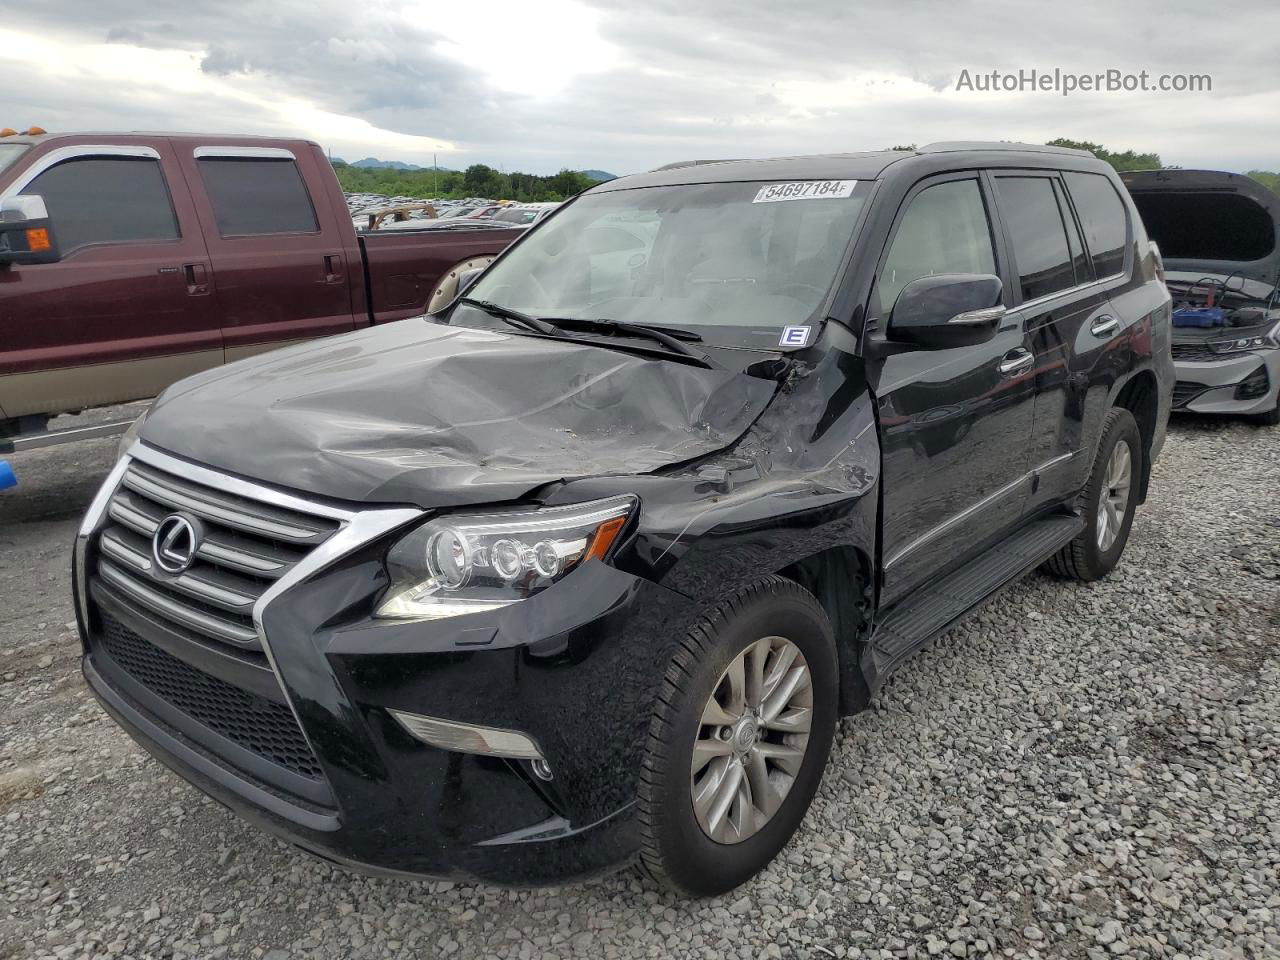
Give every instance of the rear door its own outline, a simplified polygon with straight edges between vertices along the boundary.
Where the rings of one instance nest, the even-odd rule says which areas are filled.
[[[1029,447],[1029,468],[1034,474],[1034,489],[1025,507],[1031,513],[1074,496],[1089,468],[1084,432],[1087,411],[1104,400],[1110,384],[1129,364],[1122,326],[1111,307],[1104,283],[1099,283],[1060,174],[1044,171],[997,172],[993,177],[1011,259],[1016,275],[1014,313],[1023,321],[1037,361],[1026,375],[1033,387],[1035,397],[1032,435]],[[1098,262],[1108,265],[1117,254],[1122,262],[1124,249],[1120,246]],[[1083,174],[1099,181],[1105,189],[1112,189],[1104,177]]]
[[[176,157],[166,140],[151,144],[79,144],[55,148],[37,157],[4,193],[38,195],[44,198],[63,255],[61,262],[13,267],[0,273],[0,407],[10,416],[68,410],[152,396],[179,378],[223,362],[214,278],[200,227]]]
[[[205,227],[208,249],[218,278],[226,358],[230,361],[296,341],[352,330],[354,322],[348,271],[360,271],[360,263],[348,263],[343,241],[345,234],[318,186],[314,196],[307,184],[321,184],[316,156],[312,150],[215,144],[195,146],[175,140],[196,205]]]

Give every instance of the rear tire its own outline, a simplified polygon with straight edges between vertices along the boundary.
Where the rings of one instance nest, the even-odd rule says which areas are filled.
[[[1045,569],[1061,577],[1087,582],[1103,578],[1115,567],[1125,547],[1136,508],[1144,453],[1139,430],[1131,413],[1127,409],[1113,408],[1104,420],[1100,439],[1089,480],[1077,500],[1077,508],[1087,521],[1085,530],[1045,563]]]
[[[795,583],[770,575],[714,609],[695,626],[677,649],[662,682],[644,756],[638,793],[642,868],[662,884],[686,895],[713,896],[732,890],[761,870],[782,850],[804,818],[825,769],[838,717],[838,659],[832,627],[816,598]],[[738,711],[733,691],[741,690]]]

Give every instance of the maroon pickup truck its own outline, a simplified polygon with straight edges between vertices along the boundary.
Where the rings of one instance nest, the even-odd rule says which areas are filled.
[[[294,342],[427,313],[453,299],[459,273],[485,265],[521,232],[501,227],[357,234],[333,170],[317,144],[299,140],[169,134],[44,134],[0,137],[0,449],[43,429],[50,415],[148,397],[188,374]]]

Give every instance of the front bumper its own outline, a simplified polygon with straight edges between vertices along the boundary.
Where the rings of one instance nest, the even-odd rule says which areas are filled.
[[[1280,350],[1262,350],[1209,361],[1175,360],[1176,380],[1173,411],[1212,414],[1248,415],[1266,412],[1275,408],[1280,391]],[[1265,391],[1242,390],[1247,381],[1257,383],[1260,378],[1266,379]]]
[[[303,573],[269,590],[253,611],[268,662],[226,652],[125,601],[96,572],[101,531],[109,522],[110,489],[98,499],[78,538],[75,572],[86,681],[103,706],[137,741],[173,770],[246,819],[330,861],[381,873],[475,879],[504,884],[554,883],[607,870],[628,860],[639,847],[633,815],[640,757],[671,636],[679,636],[692,612],[688,599],[594,560],[553,588],[506,610],[432,622],[375,621],[369,615],[387,579],[381,558],[400,530],[421,512],[370,527]],[[390,715],[390,709],[527,732],[538,741],[553,774],[549,783],[534,775],[529,762],[449,752],[417,741]],[[148,463],[174,464],[143,448]]]

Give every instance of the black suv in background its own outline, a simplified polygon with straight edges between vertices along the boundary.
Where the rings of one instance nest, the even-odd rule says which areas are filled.
[[[473,877],[503,883],[557,882],[634,860],[685,893],[717,894],[745,881],[779,852],[802,820],[826,765],[838,716],[860,711],[894,667],[1005,584],[1040,565],[1080,581],[1103,577],[1118,562],[1164,435],[1171,394],[1170,300],[1139,218],[1112,169],[1079,151],[992,144],[939,144],[916,151],[686,164],[606,183],[569,202],[510,248],[444,313],[283,350],[193,377],[166,391],[134,432],[79,530],[74,576],[87,682],[108,711],[157,758],[243,816],[331,860],[398,873]]]

